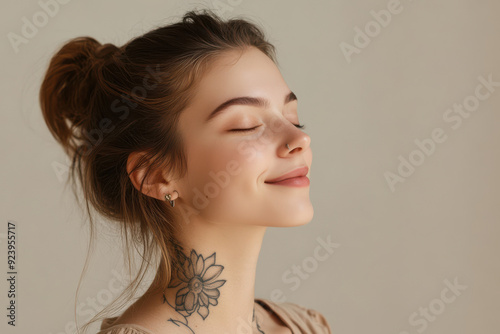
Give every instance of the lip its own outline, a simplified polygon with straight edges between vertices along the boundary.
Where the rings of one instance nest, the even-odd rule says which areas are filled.
[[[300,167],[293,170],[289,172],[284,174],[277,178],[269,180],[266,180],[265,183],[274,183],[288,179],[300,177],[304,177],[308,172],[309,168],[306,166],[302,167]]]
[[[310,182],[307,176],[297,176],[299,177],[288,178],[280,181],[269,183],[266,184],[279,186],[300,187],[304,187],[309,186]]]

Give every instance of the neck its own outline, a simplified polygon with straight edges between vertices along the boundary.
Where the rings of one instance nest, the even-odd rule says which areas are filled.
[[[179,259],[179,265],[173,266],[171,283],[160,295],[164,304],[168,304],[168,314],[175,314],[167,319],[179,326],[185,326],[192,330],[197,329],[202,329],[203,333],[236,333],[238,328],[246,327],[259,334],[259,325],[256,320],[254,294],[257,262],[266,228],[262,226],[240,226],[220,225],[198,220],[191,220],[189,224],[183,227],[176,237],[181,247],[176,255]],[[172,313],[172,307],[177,311]]]

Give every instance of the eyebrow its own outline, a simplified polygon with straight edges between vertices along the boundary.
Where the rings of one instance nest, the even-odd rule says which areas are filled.
[[[212,119],[230,106],[235,105],[246,105],[260,107],[264,108],[268,108],[270,104],[269,100],[257,97],[244,96],[240,97],[233,98],[224,102],[217,107],[210,113],[205,121],[206,122]],[[284,97],[284,105],[292,101],[298,101],[296,95],[291,91]]]

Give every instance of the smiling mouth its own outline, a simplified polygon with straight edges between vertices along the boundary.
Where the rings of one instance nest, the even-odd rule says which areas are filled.
[[[295,177],[289,178],[274,182],[265,182],[266,184],[273,185],[289,186],[296,187],[302,187],[307,186],[311,183],[310,182],[309,178],[306,176],[299,176]]]
[[[266,184],[273,185],[287,186],[296,187],[304,187],[309,186],[310,182],[309,178],[307,176],[309,169],[306,165],[305,167],[300,167],[295,169],[280,176],[280,177],[265,181]]]
[[[305,177],[310,169],[306,166],[304,166],[295,169],[282,175],[279,177],[269,180],[265,181],[265,183],[269,183],[271,184],[278,183],[285,180],[300,177]]]

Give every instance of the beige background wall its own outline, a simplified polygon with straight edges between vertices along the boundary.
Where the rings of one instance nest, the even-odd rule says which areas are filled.
[[[500,82],[500,2],[492,0],[412,0],[332,1],[278,1],[220,0],[232,10],[218,11],[225,17],[242,15],[261,24],[277,49],[283,75],[299,98],[299,115],[312,139],[311,197],[316,212],[313,221],[305,226],[287,229],[269,229],[265,239],[258,268],[256,295],[270,299],[275,288],[281,290],[286,300],[322,311],[336,333],[407,334],[423,333],[436,334],[498,333],[500,306],[500,233],[500,173],[499,130],[500,83],[486,88],[481,80]],[[20,35],[24,17],[29,20],[42,10],[37,1],[2,2],[2,60],[0,90],[2,104],[0,129],[1,165],[1,264],[6,277],[6,235],[8,219],[18,223],[18,326],[14,329],[6,325],[6,279],[0,282],[1,333],[63,333],[73,319],[74,292],[84,263],[87,237],[85,219],[61,179],[68,175],[55,169],[68,162],[43,123],[37,99],[40,80],[50,55],[66,39],[87,34],[101,41],[121,44],[132,37],[177,18],[197,4],[211,4],[203,1],[95,1],[73,0],[63,5],[16,54],[6,35],[12,32]],[[104,230],[80,294],[80,321],[86,320],[111,296],[116,296],[115,275],[122,267],[112,231]],[[329,239],[338,246],[326,260],[314,259],[314,251],[320,241]],[[391,8],[391,21],[378,31],[373,14]],[[293,265],[309,268],[308,276],[301,278],[291,271]],[[370,30],[369,45],[356,35],[367,26]],[[413,173],[400,166],[402,159],[414,161]],[[453,108],[465,104],[470,116],[460,116]],[[342,49],[348,45],[360,47],[347,58]],[[392,189],[385,174],[400,175]],[[415,141],[427,142],[428,154],[423,153]],[[450,290],[447,286],[457,283],[461,288]]]

